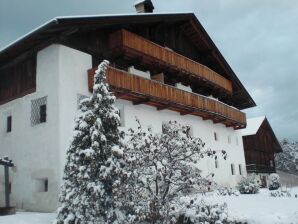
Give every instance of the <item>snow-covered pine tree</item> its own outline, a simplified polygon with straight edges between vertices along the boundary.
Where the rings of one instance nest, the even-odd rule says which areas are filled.
[[[94,77],[94,82],[93,93],[91,97],[81,101],[79,114],[75,120],[74,134],[71,145],[67,152],[66,164],[64,170],[63,183],[60,198],[61,206],[58,210],[58,214],[55,223],[60,224],[85,224],[108,223],[121,223],[121,213],[118,208],[119,203],[118,192],[121,182],[121,178],[126,175],[123,169],[123,162],[122,158],[123,152],[120,145],[121,139],[121,134],[118,130],[120,119],[118,110],[114,105],[115,101],[115,97],[109,90],[106,80],[106,72],[109,61],[103,61],[99,66]]]

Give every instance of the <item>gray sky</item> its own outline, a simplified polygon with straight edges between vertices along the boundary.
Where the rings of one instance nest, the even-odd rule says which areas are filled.
[[[248,117],[266,115],[278,138],[288,138],[292,140],[298,140],[298,45],[298,1],[288,0],[211,0],[153,0],[155,7],[155,12],[194,12],[237,75],[259,106],[245,111]],[[0,49],[12,41],[52,18],[56,16],[92,14],[127,13],[134,13],[133,4],[135,0],[43,0],[0,0]]]

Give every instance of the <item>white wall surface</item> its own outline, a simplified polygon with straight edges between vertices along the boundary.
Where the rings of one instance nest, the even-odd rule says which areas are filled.
[[[59,60],[59,47],[55,44],[39,52],[37,56],[37,77],[36,84],[37,88],[36,92],[0,106],[0,119],[1,123],[0,128],[0,157],[7,155],[16,164],[16,168],[11,173],[12,193],[11,197],[12,205],[29,210],[44,211],[50,209],[54,210],[57,205],[58,193],[57,195],[59,181],[58,174],[59,166],[56,162],[59,157],[59,131],[58,100],[58,93],[55,88],[58,82],[58,69],[57,65]],[[47,96],[47,122],[35,126],[31,126],[30,118],[31,114],[31,100]],[[36,182],[38,178],[49,178],[49,192],[36,192]],[[12,133],[6,133],[6,117],[9,113],[12,117]],[[3,186],[3,176],[1,176],[1,186]]]
[[[92,67],[92,59],[90,55],[78,51],[62,45],[52,45],[38,52],[37,59],[37,91],[34,93],[0,106],[0,157],[7,155],[18,165],[11,175],[12,187],[12,203],[19,208],[37,211],[54,211],[58,205],[58,197],[65,160],[66,151],[69,147],[77,106],[77,94],[88,95],[87,70]],[[216,151],[227,150],[228,156],[226,161],[219,155],[219,168],[216,169],[214,159],[205,159],[200,162],[204,176],[215,172],[215,180],[224,185],[233,186],[240,177],[238,167],[241,163],[245,171],[245,164],[242,140],[240,133],[221,124],[214,124],[210,121],[203,121],[200,117],[189,115],[181,116],[179,113],[167,110],[157,111],[155,107],[140,105],[134,106],[131,102],[123,100],[117,100],[117,104],[121,109],[122,115],[124,115],[124,129],[137,127],[134,117],[138,117],[144,126],[150,126],[156,132],[162,132],[162,123],[166,121],[175,120],[182,124],[191,126],[194,136],[201,137],[208,147]],[[33,127],[30,122],[31,100],[44,96],[48,96],[47,111],[47,122]],[[49,178],[49,192],[38,192],[37,187],[39,178]],[[13,115],[12,133],[6,133],[6,115]],[[0,169],[0,194],[3,195],[3,173]],[[235,163],[236,175],[231,176],[231,163]],[[218,136],[220,141],[214,141],[214,131]],[[228,136],[231,136],[231,144],[228,143]],[[238,144],[235,143],[238,137]]]
[[[122,108],[124,116],[124,130],[128,128],[138,128],[135,119],[136,116],[144,127],[151,127],[154,132],[162,132],[162,123],[169,121],[176,121],[183,125],[189,125],[192,129],[193,135],[202,139],[206,144],[205,148],[209,148],[218,152],[218,161],[219,167],[215,169],[215,163],[214,158],[210,159],[204,158],[206,159],[201,160],[199,166],[202,170],[203,175],[207,175],[211,173],[215,173],[214,180],[222,185],[229,186],[235,186],[238,181],[243,176],[239,174],[239,164],[241,164],[243,168],[243,175],[246,175],[245,162],[241,133],[240,133],[232,128],[228,128],[221,124],[215,124],[209,120],[204,120],[197,116],[189,115],[181,116],[180,113],[168,110],[157,111],[155,107],[144,105],[133,105],[131,102],[123,100],[117,100],[117,106]],[[227,152],[228,156],[225,161],[221,155],[221,150],[225,150]],[[232,162],[235,166],[235,175],[231,175],[231,166]],[[214,132],[216,132],[218,137],[218,141],[214,141]],[[227,142],[230,135],[231,143]],[[236,138],[238,138],[238,145],[236,139]]]

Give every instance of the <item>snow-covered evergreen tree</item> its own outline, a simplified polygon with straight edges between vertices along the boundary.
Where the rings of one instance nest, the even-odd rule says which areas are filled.
[[[298,174],[298,142],[290,142],[286,139],[283,139],[280,143],[283,150],[283,152],[277,154],[276,157],[275,161],[276,163],[276,168],[282,171],[293,174]]]
[[[199,160],[205,156],[216,156],[214,151],[205,148],[201,139],[191,136],[187,127],[179,125],[177,122],[170,122],[164,125],[162,133],[154,133],[150,130],[143,130],[138,120],[139,125],[138,130],[129,130],[128,138],[125,148],[126,161],[131,170],[127,171],[131,174],[125,189],[129,208],[133,223],[138,223],[145,220],[151,223],[172,223],[175,219],[174,215],[176,208],[175,204],[180,197],[196,192],[200,190],[207,191],[212,181],[205,178],[201,177],[198,165]]]
[[[81,101],[79,113],[75,121],[74,133],[71,145],[67,152],[66,164],[64,171],[62,191],[60,197],[61,206],[58,210],[58,214],[55,223],[60,224],[86,224],[109,223],[122,223],[121,219],[122,215],[118,207],[121,207],[118,193],[122,178],[125,178],[126,174],[123,170],[123,162],[122,158],[123,152],[120,147],[121,135],[118,130],[120,119],[118,109],[114,106],[115,100],[114,96],[109,90],[106,80],[106,72],[109,61],[103,61],[99,66],[94,77],[94,82],[93,93],[91,97]]]

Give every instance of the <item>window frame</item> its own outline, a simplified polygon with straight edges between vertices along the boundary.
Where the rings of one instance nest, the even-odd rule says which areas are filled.
[[[8,115],[6,119],[6,133],[11,133],[12,131],[12,115]]]
[[[47,121],[47,104],[43,104],[39,106],[39,121],[40,125],[42,123],[46,123]]]
[[[235,165],[232,163],[231,166],[231,173],[232,175],[236,175]]]

